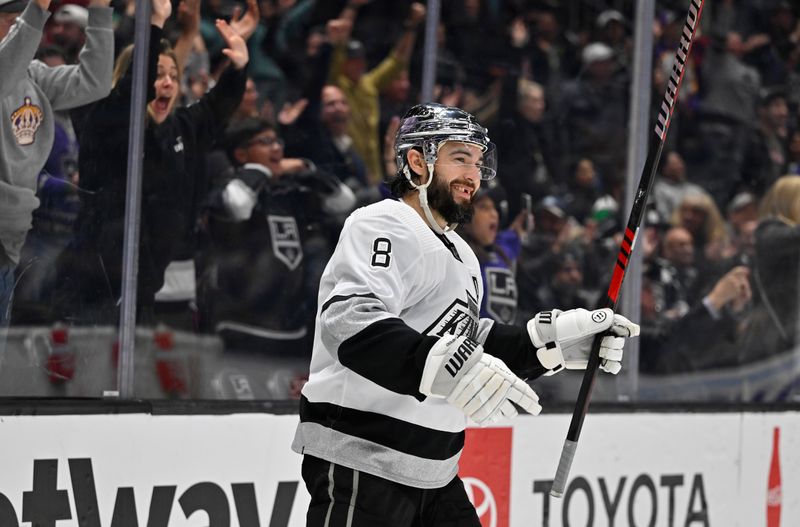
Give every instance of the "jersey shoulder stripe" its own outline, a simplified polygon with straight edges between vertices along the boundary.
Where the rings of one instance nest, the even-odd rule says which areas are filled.
[[[326,301],[323,305],[320,310],[320,314],[325,312],[332,304],[339,302],[343,302],[349,300],[353,298],[358,298],[377,299],[377,296],[373,293],[366,293],[364,294],[338,295],[334,296]]]

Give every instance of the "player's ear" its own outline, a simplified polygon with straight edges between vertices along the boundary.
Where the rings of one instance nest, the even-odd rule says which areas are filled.
[[[406,153],[408,165],[413,172],[418,175],[423,176],[427,174],[427,166],[425,162],[423,154],[419,151],[411,147]]]

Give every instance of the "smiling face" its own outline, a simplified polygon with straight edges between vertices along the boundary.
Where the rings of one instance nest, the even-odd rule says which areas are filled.
[[[472,198],[479,188],[481,183],[479,165],[483,159],[481,147],[468,143],[447,141],[440,146],[437,160],[434,166],[434,178],[428,190],[428,201],[432,210],[448,223],[466,224],[472,219],[473,209]],[[421,171],[427,175],[427,166]],[[420,160],[422,156],[416,152]]]
[[[174,106],[180,91],[180,85],[177,65],[173,58],[165,54],[159,56],[155,86],[156,98],[148,104],[148,112],[156,124],[160,124],[164,122],[171,112]]]
[[[284,156],[283,141],[278,138],[274,130],[268,129],[259,133],[253,137],[244,145],[236,149],[235,154],[238,160],[241,164],[250,163],[255,163],[260,164],[269,169],[274,176],[280,176],[280,165]]]

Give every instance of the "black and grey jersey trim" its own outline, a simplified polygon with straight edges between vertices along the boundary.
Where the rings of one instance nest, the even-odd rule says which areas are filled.
[[[457,474],[459,457],[464,443],[464,432],[444,432],[420,426],[379,414],[346,408],[331,403],[311,402],[303,396],[300,407],[301,420],[291,448],[296,452],[311,455],[357,470],[403,484],[419,488],[440,488],[447,484]]]
[[[312,402],[303,396],[300,405],[301,422],[313,422],[351,436],[369,441],[403,453],[431,460],[446,460],[459,453],[464,445],[464,432],[447,432],[435,430],[381,414],[348,408],[325,402]]]
[[[321,313],[326,311],[332,304],[348,300],[352,298],[368,298],[377,299],[376,295],[372,293],[368,293],[366,294],[338,295],[330,298],[327,302],[324,303],[320,311]]]

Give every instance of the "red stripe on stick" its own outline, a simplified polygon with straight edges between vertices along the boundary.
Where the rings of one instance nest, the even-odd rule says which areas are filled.
[[[615,303],[617,302],[617,298],[619,294],[620,288],[623,280],[625,269],[624,265],[618,260],[614,270],[610,285],[608,291],[608,297]]]
[[[629,243],[632,244],[635,237],[635,233],[628,227],[626,227],[624,239]]]
[[[625,251],[629,255],[631,251],[631,245],[627,237],[624,237],[622,241],[621,246]]]

